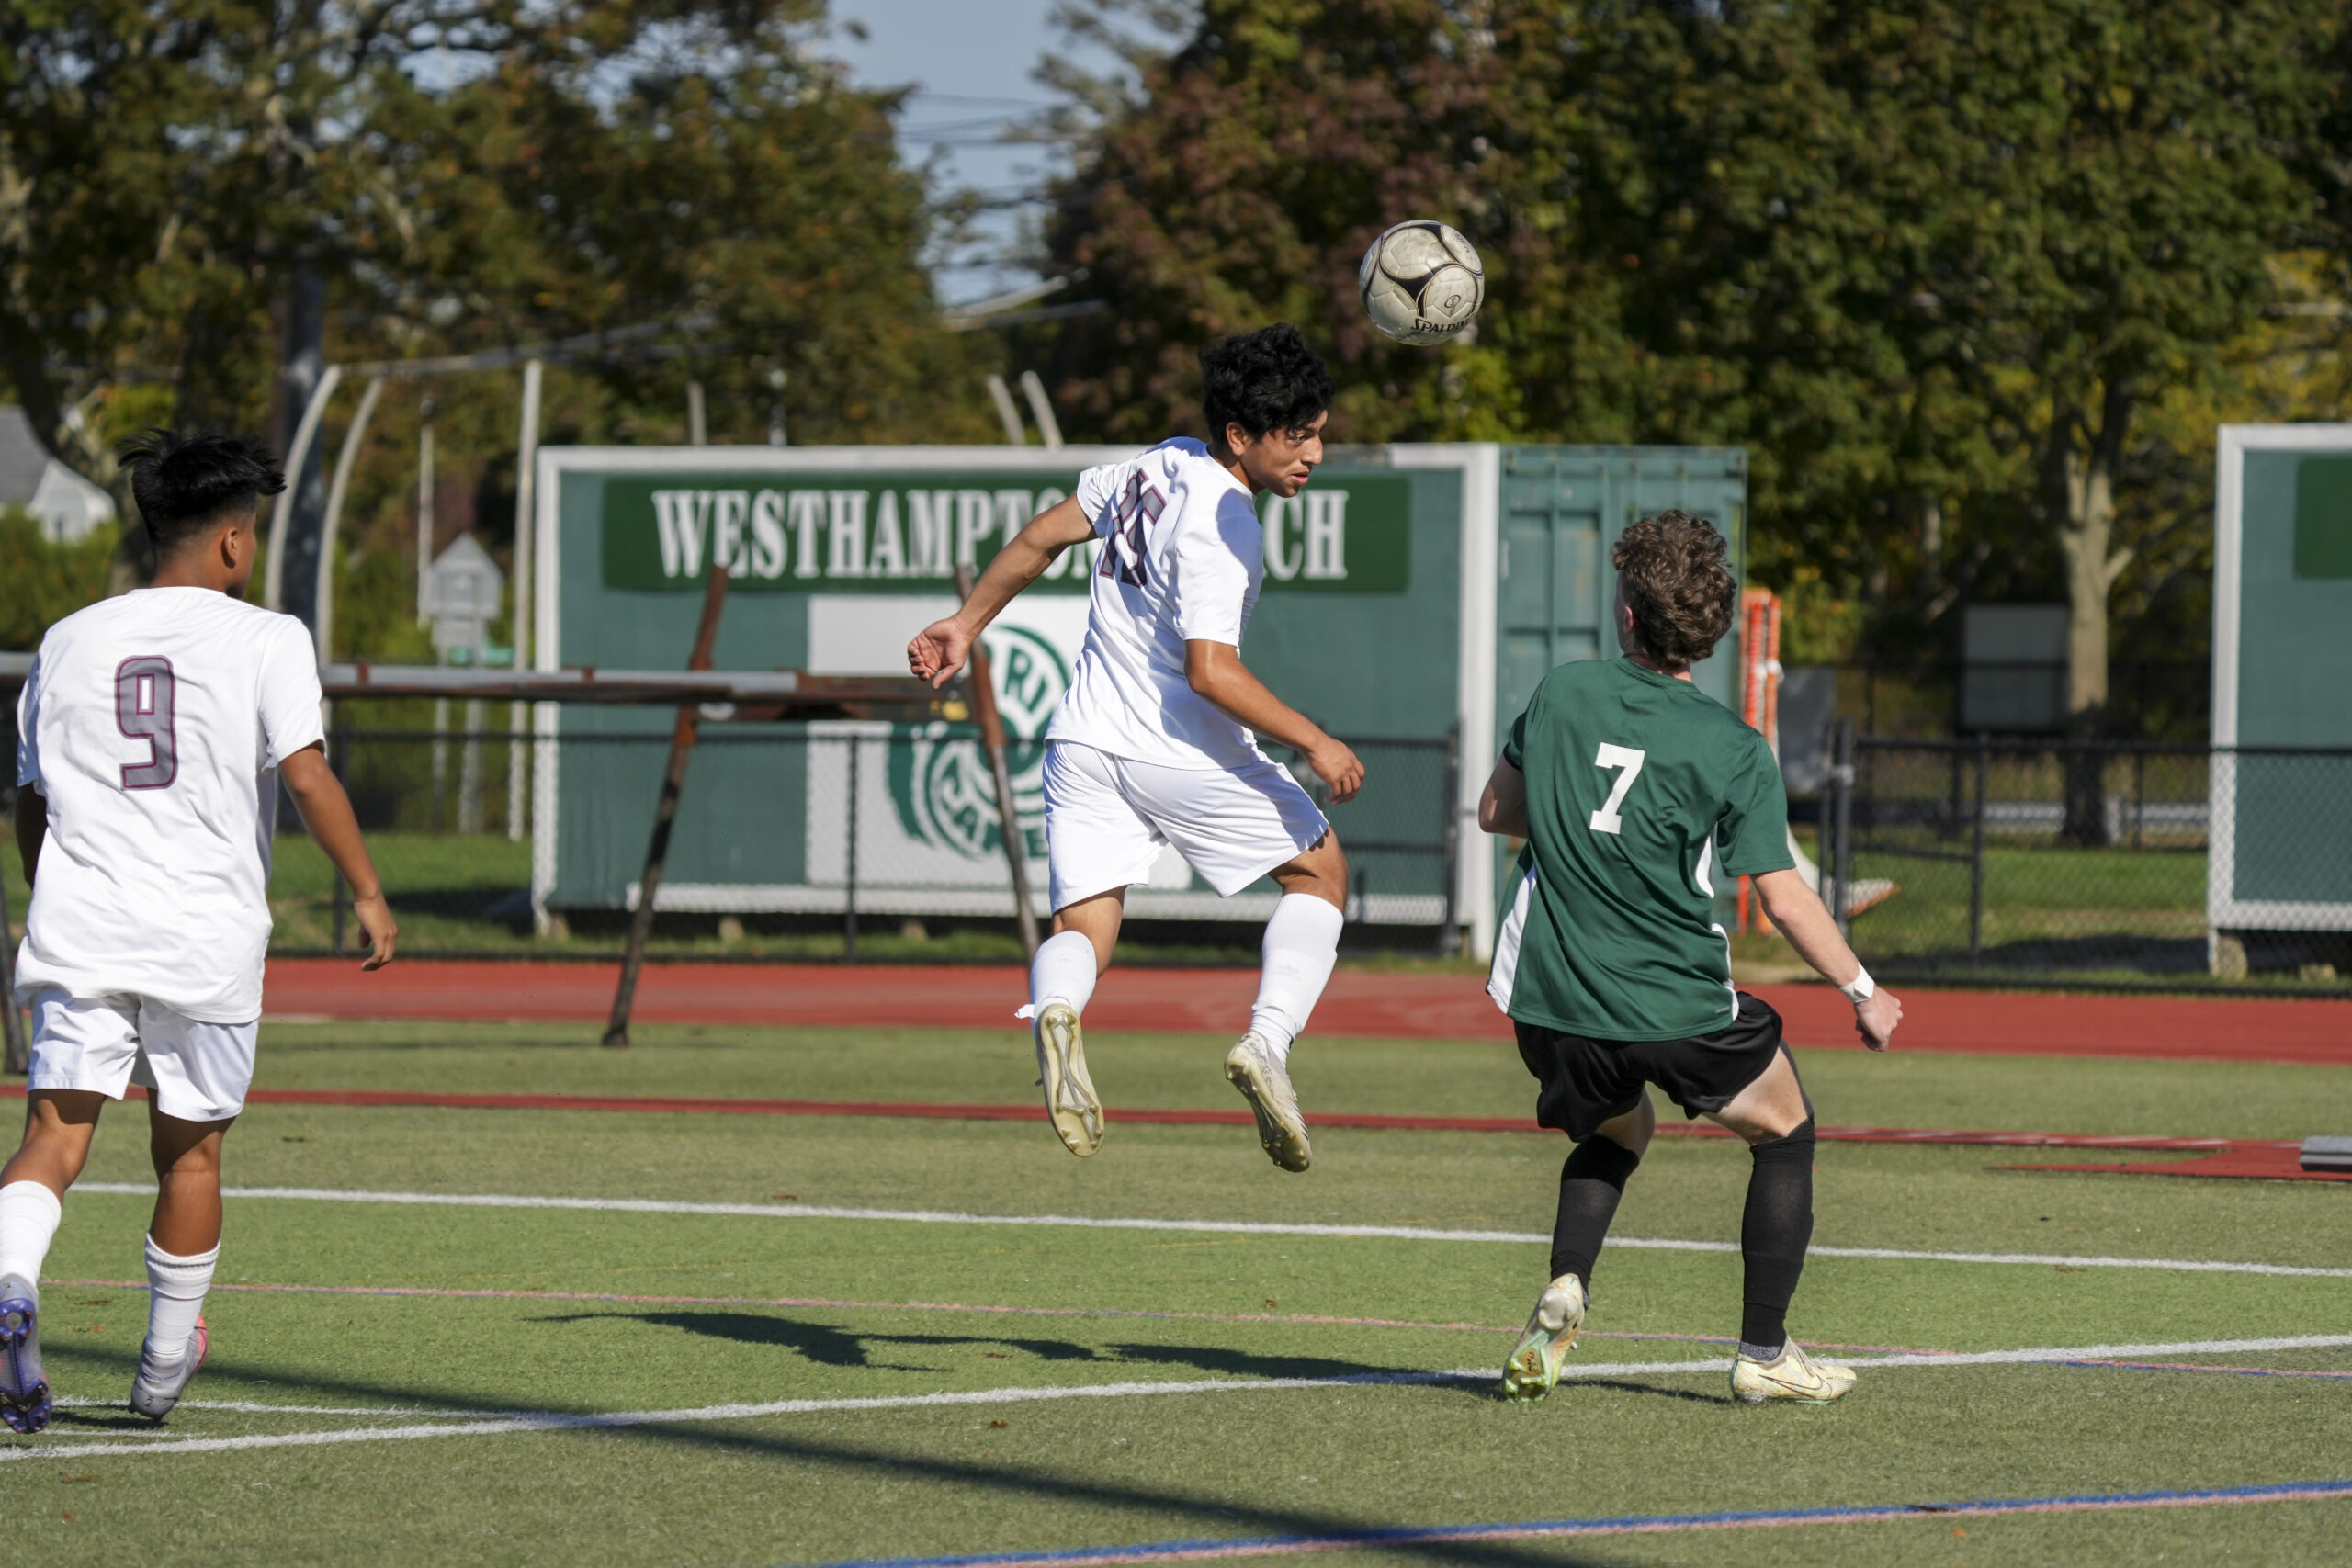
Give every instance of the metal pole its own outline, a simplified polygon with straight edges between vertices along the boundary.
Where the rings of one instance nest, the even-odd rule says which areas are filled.
[[[15,953],[15,941],[10,916],[6,876],[0,874],[0,1040],[5,1040],[5,1071],[17,1076],[29,1072],[28,1046],[24,1020],[14,1000],[13,964]]]
[[[1831,778],[1834,788],[1833,842],[1833,879],[1834,901],[1830,907],[1841,936],[1850,936],[1849,907],[1851,900],[1851,809],[1854,781],[1854,727],[1851,718],[1840,719],[1837,729]]]
[[[603,1044],[614,1048],[628,1046],[628,1027],[635,992],[653,920],[658,889],[664,873],[671,833],[698,728],[699,709],[695,704],[682,704],[678,710],[635,909],[632,914],[620,976]],[[707,568],[707,582],[695,640],[687,666],[690,671],[709,670],[729,578],[729,571],[713,560]]]
[[[345,901],[346,886],[339,866],[334,869],[331,892],[332,949],[336,955],[344,954],[345,940]],[[330,732],[329,747],[331,769],[339,784],[345,783],[347,771],[344,755],[345,739],[340,732]]]
[[[333,579],[336,538],[340,515],[368,425],[385,384],[380,375],[368,381],[338,454],[322,524],[313,589],[314,637],[318,662],[322,666],[331,661],[333,614]]]
[[[518,671],[536,667],[533,655],[533,602],[536,546],[536,471],[543,376],[541,361],[534,357],[525,364],[518,454],[517,491],[513,580],[514,596],[512,621],[514,667]],[[507,837],[519,842],[526,830],[526,705],[517,701],[510,705],[510,732]]]
[[[1443,911],[1438,946],[1440,956],[1452,957],[1460,952],[1462,943],[1458,919],[1458,889],[1461,829],[1459,798],[1461,766],[1461,728],[1458,722],[1450,727],[1447,737],[1446,769],[1442,801],[1443,819],[1442,830]]]
[[[1973,839],[1971,859],[1970,931],[1969,948],[1972,964],[1981,962],[1989,753],[1989,736],[1980,732],[1976,739]]]
[[[1041,379],[1033,369],[1021,374],[1020,383],[1032,415],[1039,430],[1044,446],[1050,451],[1061,448],[1064,443],[1055,412]]]
[[[1005,737],[994,694],[989,660],[983,645],[976,638],[971,650],[967,687],[970,704],[981,729],[983,743],[989,756],[997,800],[1001,839],[1014,898],[1016,925],[1026,955],[1033,958],[1040,942],[1025,856],[1025,849],[1009,772]],[[968,601],[976,582],[975,568],[965,563],[956,569],[959,596]]]
[[[417,513],[417,624],[427,625],[425,604],[431,563],[434,556],[435,465],[433,399],[428,395],[422,400],[419,444]]]
[[[307,402],[288,453],[286,468],[288,489],[272,504],[269,538],[266,552],[264,605],[270,610],[281,608],[285,555],[302,474],[322,418],[344,372],[340,366],[328,365]]]
[[[704,389],[699,380],[690,379],[687,383],[688,427],[688,445],[695,446],[707,446],[707,441]]]
[[[854,733],[847,738],[848,751],[845,826],[845,858],[844,964],[854,965],[857,961],[857,851],[858,843],[860,769],[862,737]]]
[[[1008,387],[1001,376],[992,372],[986,377],[987,388],[1006,435],[1007,445],[1027,446],[1026,434]]]

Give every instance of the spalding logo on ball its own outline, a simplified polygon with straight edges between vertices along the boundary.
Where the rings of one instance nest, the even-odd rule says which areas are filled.
[[[1383,333],[1400,342],[1430,344],[1455,336],[1472,322],[1484,300],[1484,274],[1477,253],[1466,238],[1448,225],[1431,220],[1407,220],[1385,231],[1366,252],[1360,265],[1360,289],[1366,314]]]

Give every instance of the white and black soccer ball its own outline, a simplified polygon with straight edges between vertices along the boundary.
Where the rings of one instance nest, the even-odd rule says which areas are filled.
[[[1471,324],[1484,301],[1484,269],[1476,249],[1461,232],[1442,222],[1421,220],[1398,223],[1382,233],[1365,253],[1359,268],[1360,293],[1367,316],[1385,335],[1403,343],[1431,344],[1457,335]]]

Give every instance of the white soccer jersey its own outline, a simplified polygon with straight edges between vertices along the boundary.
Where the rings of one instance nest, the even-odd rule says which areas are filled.
[[[322,739],[321,694],[309,632],[298,621],[198,587],[141,590],[84,609],[50,628],[19,700],[18,786],[34,786],[46,800],[48,828],[15,978],[20,999],[48,987],[85,999],[129,994],[153,999],[197,1021],[235,1025],[259,1017],[265,953],[272,924],[266,897],[279,762]]]
[[[1179,437],[1127,461],[1089,469],[1080,479],[1075,495],[1102,541],[1091,585],[1089,627],[1076,670],[1047,732],[1047,739],[1080,742],[1117,757],[1180,769],[1229,769],[1261,761],[1252,733],[1191,689],[1186,677],[1186,643],[1193,639],[1239,645],[1262,580],[1262,534],[1250,491],[1209,457],[1204,442]]]

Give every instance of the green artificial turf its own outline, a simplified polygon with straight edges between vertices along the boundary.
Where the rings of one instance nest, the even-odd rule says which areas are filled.
[[[1374,1376],[1498,1366],[1545,1270],[1543,1243],[791,1218],[786,1205],[1545,1231],[1564,1141],[1551,1135],[1322,1130],[1306,1176],[1275,1171],[1245,1127],[1123,1123],[1121,1106],[1237,1107],[1211,1039],[1101,1037],[1089,1043],[1112,1127],[1095,1160],[1071,1160],[1039,1122],[283,1105],[254,1106],[228,1140],[230,1184],[353,1191],[534,1194],[760,1205],[752,1215],[501,1209],[253,1197],[232,1201],[208,1369],[190,1397],[379,1414],[182,1409],[167,1435],[230,1438],[461,1420],[401,1412],[617,1412],[1177,1381]],[[2045,1366],[1881,1369],[1830,1409],[1735,1407],[1721,1375],[1670,1366],[1724,1352],[1707,1342],[1737,1327],[1736,1256],[1620,1247],[1604,1254],[1580,1362],[1669,1363],[1564,1389],[1532,1409],[1498,1404],[1484,1381],[831,1410],[594,1429],[0,1463],[0,1492],[54,1561],[773,1564],[1563,1517],[1913,1503],[2352,1478],[2352,1382]],[[260,1081],[276,1086],[1023,1103],[1033,1071],[1020,1033],[645,1028],[627,1053],[554,1026],[267,1025]],[[1997,1171],[2025,1155],[1982,1147],[1823,1144],[1817,1245],[2352,1266],[2339,1186]],[[1815,1256],[1791,1320],[1809,1341],[1956,1350],[2352,1333],[2347,1280]],[[2352,1076],[2335,1069],[1804,1052],[1801,1060],[1825,1122],[2278,1136],[2352,1125]],[[2310,1503],[1367,1549],[1332,1554],[1346,1563],[2233,1562],[2335,1562],[2352,1503]],[[138,1263],[144,1197],[83,1190],[71,1196],[44,1291],[45,1346],[62,1394],[120,1399],[144,1317]],[[1317,1110],[1524,1115],[1532,1087],[1507,1046],[1307,1040],[1296,1061],[1310,1119]],[[1736,1143],[1660,1138],[1629,1187],[1618,1236],[1733,1239],[1748,1162]],[[109,1112],[86,1181],[142,1180],[141,1110]],[[2352,1349],[2322,1348],[2163,1359],[2352,1371]],[[145,1427],[118,1408],[74,1407],[32,1450]]]

